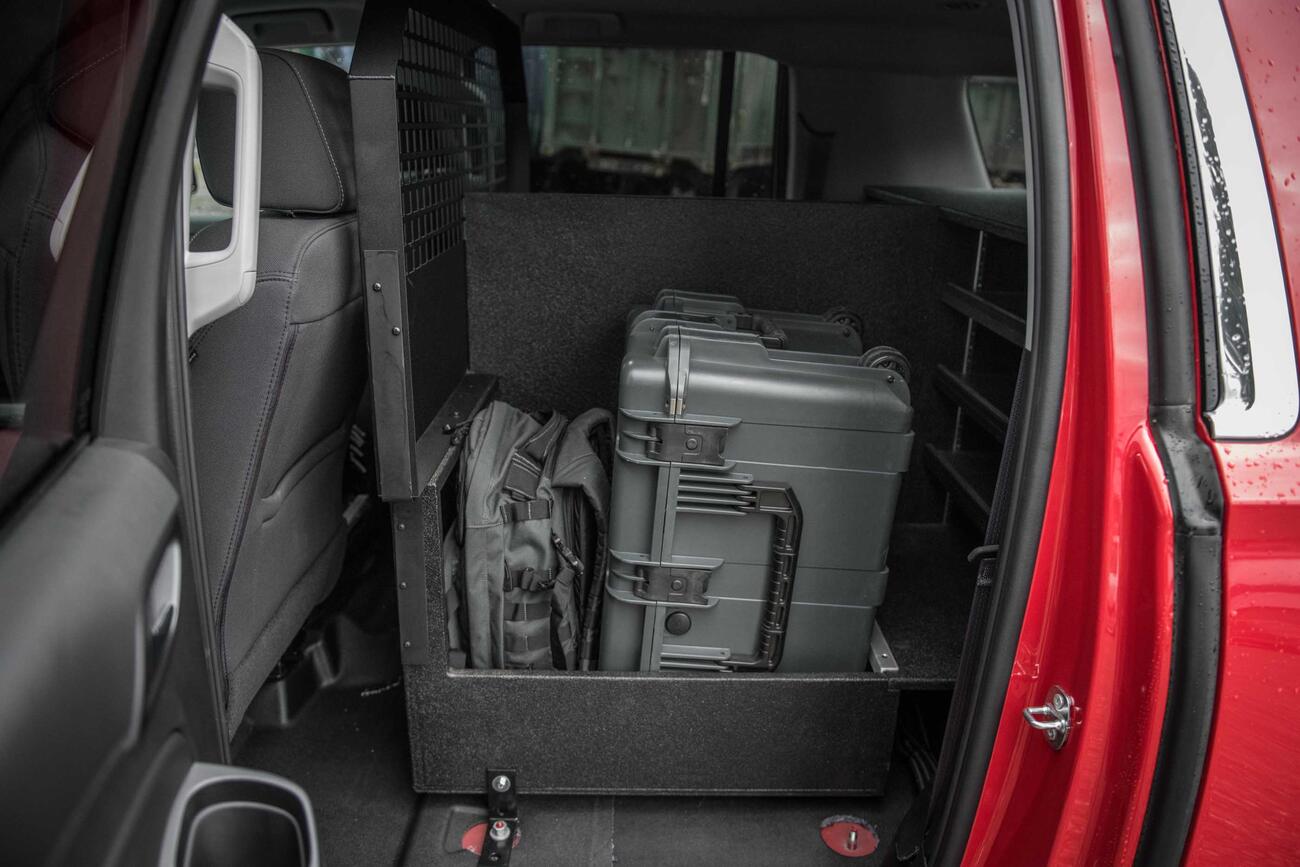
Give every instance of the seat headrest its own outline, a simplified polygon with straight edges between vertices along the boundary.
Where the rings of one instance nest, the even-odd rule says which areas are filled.
[[[288,51],[260,49],[263,87],[261,201],[262,208],[304,213],[328,214],[355,211],[356,189],[348,74],[328,62]],[[210,193],[219,203],[231,205],[235,147],[233,97],[219,91],[205,91],[199,103],[196,137],[199,156]]]

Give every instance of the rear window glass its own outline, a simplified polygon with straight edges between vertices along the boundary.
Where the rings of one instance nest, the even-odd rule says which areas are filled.
[[[323,45],[295,46],[286,48],[287,50],[324,60],[333,64],[348,72],[350,68],[354,50],[354,46],[350,44],[327,44]]]
[[[970,110],[991,184],[995,187],[1025,187],[1024,144],[1018,82],[1013,78],[987,78],[977,77],[967,80],[967,93]]]
[[[534,191],[697,196],[701,195],[772,196],[775,190],[774,165],[778,64],[767,57],[739,52],[663,49],[531,46],[525,48]],[[725,136],[725,157],[719,161],[719,135]],[[732,81],[728,93],[722,92],[726,80]]]

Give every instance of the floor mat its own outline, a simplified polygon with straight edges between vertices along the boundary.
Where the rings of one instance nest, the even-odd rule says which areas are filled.
[[[385,865],[399,863],[417,803],[410,776],[403,690],[399,681],[385,687],[334,687],[315,696],[292,728],[255,730],[247,738],[235,759],[237,764],[283,775],[302,786],[313,803],[323,863],[331,865]]]
[[[975,566],[967,562],[966,555],[979,542],[962,528],[944,524],[899,524],[892,534],[889,555],[890,576],[885,601],[878,613],[878,621],[899,665],[900,686],[904,688],[943,689],[953,687],[958,669],[975,582]]]
[[[895,764],[884,797],[865,799],[824,799],[612,797],[520,797],[521,836],[511,861],[517,867],[553,865],[641,867],[742,864],[748,867],[845,864],[850,861],[826,848],[819,833],[824,820],[837,816],[859,817],[877,834],[875,853],[854,861],[867,867],[884,863],[894,830],[910,805],[914,789],[908,776]],[[477,857],[460,849],[463,832],[486,815],[479,801],[466,797],[428,796],[422,799],[404,865],[473,866]]]

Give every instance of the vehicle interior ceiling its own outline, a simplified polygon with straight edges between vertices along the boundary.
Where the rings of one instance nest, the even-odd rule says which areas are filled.
[[[626,312],[667,288],[732,294],[754,308],[820,313],[843,307],[860,318],[863,346],[895,346],[908,360],[914,437],[889,540],[889,585],[877,619],[898,667],[890,686],[900,694],[891,770],[879,796],[850,798],[541,796],[525,801],[527,863],[690,863],[725,845],[737,863],[829,863],[837,858],[815,836],[823,818],[845,814],[865,818],[880,835],[880,859],[919,789],[933,780],[977,574],[967,555],[984,543],[1025,339],[1028,268],[1025,177],[1015,50],[1006,7],[996,0],[811,0],[793,7],[783,0],[494,0],[519,27],[524,45],[743,52],[768,57],[784,67],[772,129],[774,145],[749,178],[736,165],[720,199],[683,209],[681,192],[617,177],[624,153],[573,170],[562,153],[534,154],[531,193],[472,193],[465,202],[470,368],[500,377],[498,397],[529,411],[557,409],[571,417],[594,405],[616,411]],[[402,672],[399,661],[389,516],[373,496],[366,513],[353,523],[338,587],[315,610],[232,736],[234,762],[286,775],[303,786],[314,802],[324,859],[336,863],[469,863],[459,841],[467,821],[482,814],[482,797],[414,793]],[[348,47],[362,18],[360,0],[231,0],[225,10],[259,47]],[[354,434],[346,484],[364,490],[368,446],[364,422]],[[306,659],[317,675],[289,689],[312,697],[287,702],[275,681],[294,678]],[[656,194],[568,196],[564,191]]]

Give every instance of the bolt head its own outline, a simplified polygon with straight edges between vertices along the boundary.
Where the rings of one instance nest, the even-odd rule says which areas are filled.
[[[390,330],[394,336],[399,336],[401,333],[401,329],[399,326],[395,326]]]
[[[407,582],[402,580],[399,584],[400,589],[407,589]]]
[[[382,284],[377,281],[372,284],[372,290],[376,292],[382,291]]]
[[[511,780],[505,775],[498,775],[493,778],[491,785],[493,789],[499,793],[503,793],[507,791],[511,788]]]
[[[413,645],[412,644],[410,640],[403,641],[403,645],[405,648],[409,648]]]

